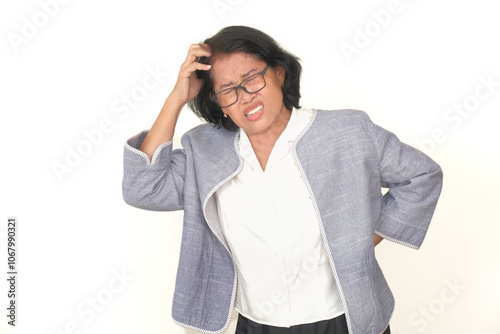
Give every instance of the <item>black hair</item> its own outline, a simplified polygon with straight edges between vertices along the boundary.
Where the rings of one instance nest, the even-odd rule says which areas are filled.
[[[278,65],[282,67],[285,71],[285,76],[284,83],[282,88],[284,105],[287,109],[300,108],[299,102],[300,98],[300,80],[302,68],[299,62],[299,58],[284,49],[272,38],[268,35],[254,28],[243,26],[230,26],[224,28],[217,33],[200,44],[207,44],[211,52],[211,57],[202,57],[197,61],[210,65],[217,56],[230,54],[236,52],[241,52],[255,56],[269,65],[274,68]],[[188,102],[188,106],[192,109],[197,116],[220,127],[221,125],[226,129],[234,131],[239,128],[229,117],[225,117],[223,112],[219,105],[210,99],[211,96],[214,92],[213,83],[209,71],[197,70],[196,74],[199,78],[204,79],[204,83],[199,93],[195,98]]]

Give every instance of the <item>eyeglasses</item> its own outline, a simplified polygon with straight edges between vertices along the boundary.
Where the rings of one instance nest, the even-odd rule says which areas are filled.
[[[254,74],[250,76],[244,80],[237,86],[232,87],[225,89],[214,95],[210,99],[218,104],[221,108],[225,108],[231,106],[237,102],[238,98],[238,90],[240,88],[249,94],[254,94],[261,90],[266,86],[266,82],[264,76],[270,65],[267,65],[263,71]]]

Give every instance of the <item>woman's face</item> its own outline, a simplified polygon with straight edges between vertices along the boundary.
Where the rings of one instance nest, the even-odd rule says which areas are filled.
[[[275,68],[269,67],[264,75],[266,83],[265,88],[253,94],[246,93],[243,89],[238,89],[238,99],[236,103],[228,107],[222,109],[236,124],[246,132],[250,139],[253,137],[263,135],[279,135],[285,128],[292,112],[284,107],[282,91],[281,88],[284,82],[285,72],[281,65]],[[215,59],[212,65],[211,74],[213,81],[215,94],[226,88],[237,86],[246,78],[251,75],[262,71],[266,68],[267,64],[263,61],[252,55],[239,52],[220,56]]]

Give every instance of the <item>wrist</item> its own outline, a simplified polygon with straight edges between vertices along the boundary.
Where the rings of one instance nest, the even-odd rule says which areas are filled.
[[[171,112],[175,112],[177,116],[179,115],[181,111],[187,103],[176,95],[174,92],[167,97],[163,107],[164,110],[168,110]]]

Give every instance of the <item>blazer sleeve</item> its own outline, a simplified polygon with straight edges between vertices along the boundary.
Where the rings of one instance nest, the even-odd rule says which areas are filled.
[[[443,175],[440,166],[425,154],[414,148],[401,142],[394,134],[378,126],[367,119],[368,126],[374,142],[379,161],[379,170],[382,187],[388,188],[382,199],[382,210],[374,232],[386,239],[417,249],[421,246],[433,215],[441,192]]]
[[[124,151],[124,172],[122,186],[122,190],[124,201],[128,204],[141,209],[156,211],[170,211],[183,209],[183,196],[186,159],[184,150],[180,149],[172,150],[173,141],[166,142],[159,146],[150,161],[149,157],[143,152],[139,150],[140,146],[148,132],[144,131],[129,139],[125,144]]]

